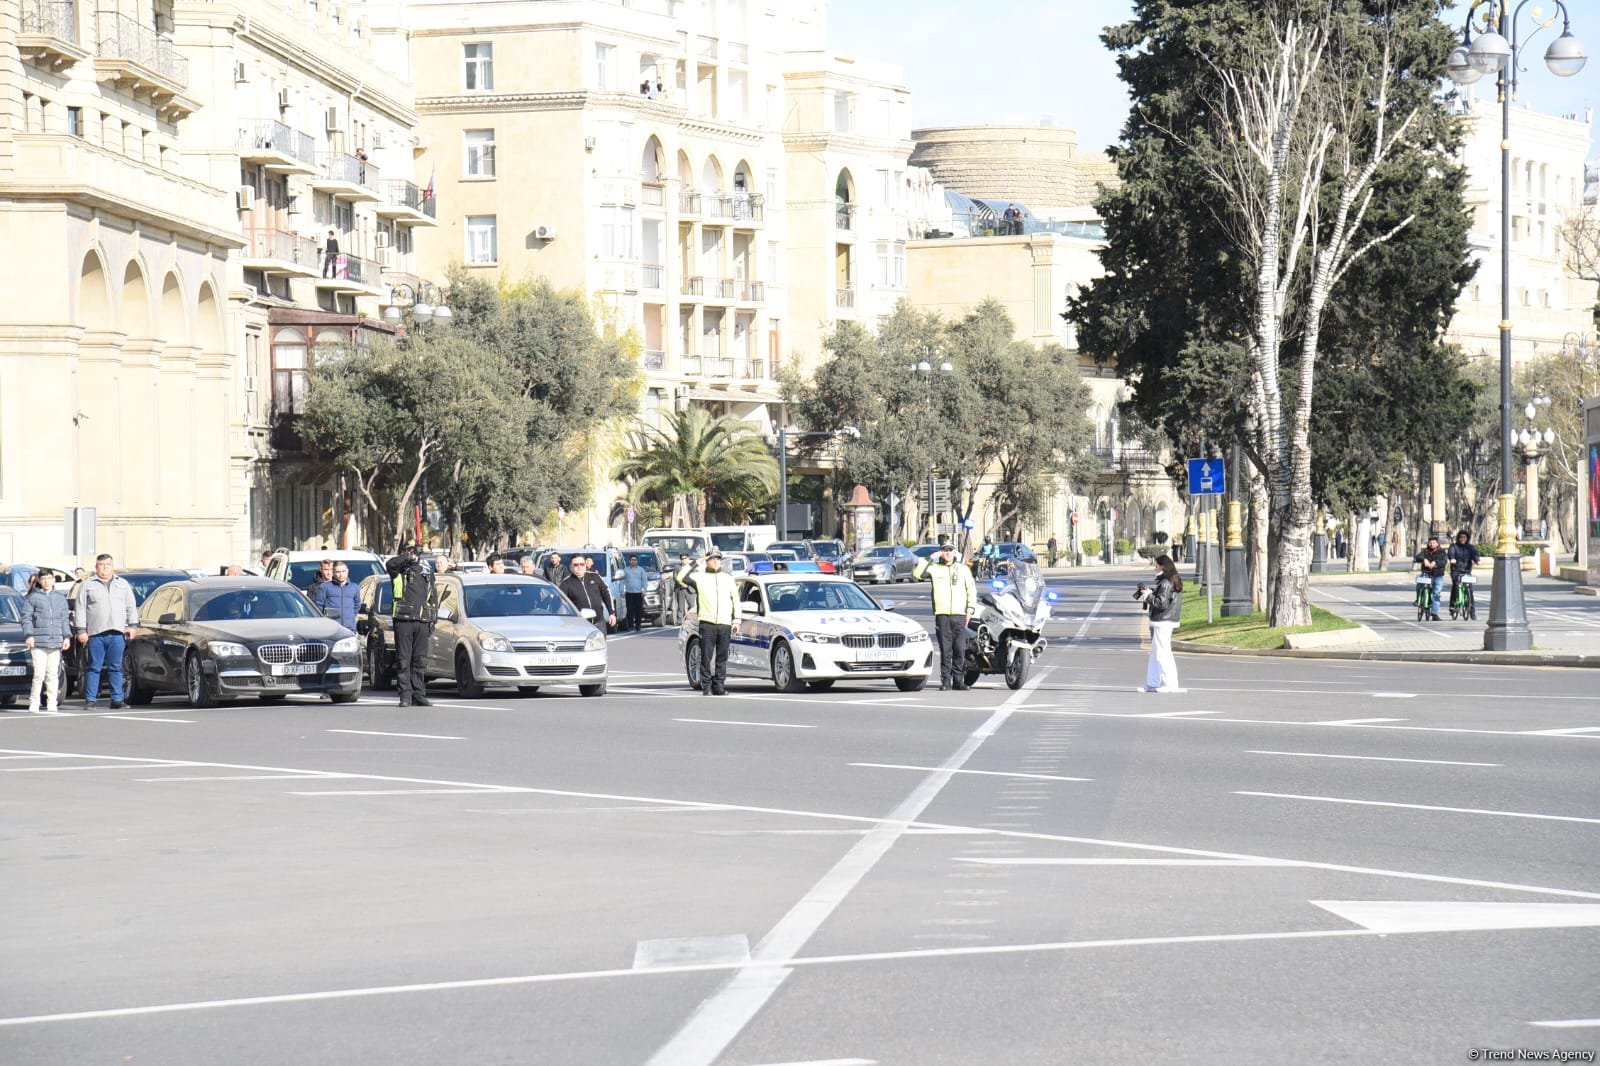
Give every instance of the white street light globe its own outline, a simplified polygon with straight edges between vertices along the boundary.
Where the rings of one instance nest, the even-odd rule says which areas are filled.
[[[433,309],[433,318],[434,322],[442,326],[447,326],[453,321],[453,313],[449,307],[441,303]]]
[[[1503,36],[1496,32],[1490,31],[1481,34],[1474,39],[1469,50],[1470,60],[1474,68],[1482,74],[1494,74],[1504,69],[1511,55],[1510,45]]]
[[[396,305],[392,304],[385,308],[382,316],[385,321],[393,323],[401,321],[402,315],[400,308]]]
[[[1580,72],[1586,64],[1587,56],[1584,46],[1567,31],[1551,43],[1545,55],[1546,66],[1556,75],[1562,77],[1570,77]]]
[[[433,309],[432,305],[422,302],[418,302],[413,309],[413,318],[419,325],[428,323],[433,318]]]
[[[1547,428],[1543,435],[1545,443],[1552,445],[1556,437],[1555,432],[1553,428]]]
[[[953,365],[948,361],[941,363],[940,368],[942,373],[948,374],[953,372]]]
[[[1476,69],[1472,64],[1468,46],[1462,45],[1452,50],[1447,61],[1447,75],[1458,85],[1468,85],[1477,81],[1483,76],[1483,72]]]
[[[1515,437],[1516,440],[1525,447],[1530,443],[1530,437],[1529,433],[1526,429],[1522,429]]]
[[[927,375],[931,373],[932,367],[928,361],[922,360],[915,365],[914,370],[918,375]]]
[[[1530,400],[1525,407],[1525,414],[1528,419],[1531,420],[1535,417],[1536,411],[1534,402]]]

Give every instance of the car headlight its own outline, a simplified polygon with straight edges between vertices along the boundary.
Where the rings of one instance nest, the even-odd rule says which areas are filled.
[[[908,634],[906,638],[907,643],[927,642],[930,638],[928,633],[924,630],[919,629]]]
[[[241,643],[225,641],[212,641],[208,643],[208,647],[213,656],[220,658],[246,658],[251,656],[250,650]]]
[[[333,646],[331,651],[335,654],[356,654],[359,649],[359,645],[358,638],[354,636],[339,639]]]
[[[812,632],[797,632],[793,635],[797,641],[824,644],[839,644],[840,640],[839,636],[824,633]]]
[[[605,635],[597,629],[587,637],[585,641],[585,649],[591,651],[604,649],[606,646],[606,639]]]
[[[495,652],[509,652],[513,650],[511,643],[501,635],[487,631],[481,631],[478,635],[478,641],[484,650]]]

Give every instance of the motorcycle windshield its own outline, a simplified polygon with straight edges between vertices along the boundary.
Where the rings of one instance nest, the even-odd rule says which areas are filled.
[[[997,571],[993,579],[995,590],[1000,593],[1011,591],[1025,611],[1031,614],[1036,610],[1045,592],[1045,583],[1038,563],[1010,559],[1007,566]]]

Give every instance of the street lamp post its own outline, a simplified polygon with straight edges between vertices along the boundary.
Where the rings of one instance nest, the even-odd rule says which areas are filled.
[[[788,521],[787,446],[790,438],[806,438],[811,437],[834,438],[846,437],[857,440],[860,436],[860,432],[855,426],[845,426],[833,431],[803,431],[791,433],[785,425],[780,424],[777,436],[780,485],[780,503],[777,523],[778,539],[782,541],[789,539]]]
[[[1501,320],[1499,324],[1501,395],[1501,492],[1498,502],[1498,539],[1489,619],[1483,640],[1486,650],[1530,650],[1533,640],[1524,605],[1519,552],[1516,544],[1512,446],[1512,387],[1510,273],[1510,195],[1511,173],[1510,134],[1511,99],[1515,94],[1523,42],[1518,39],[1518,19],[1530,0],[1522,0],[1512,10],[1508,0],[1473,0],[1464,21],[1462,44],[1451,52],[1446,70],[1456,84],[1469,85],[1488,73],[1497,75],[1498,97],[1502,111],[1501,168]],[[1553,0],[1562,18],[1562,32],[1545,51],[1546,66],[1559,77],[1570,77],[1583,69],[1587,58],[1585,48],[1571,35],[1568,11],[1563,0]],[[1473,33],[1474,15],[1484,8],[1478,34]],[[1553,23],[1552,19],[1536,23],[1530,37]]]
[[[1548,408],[1552,401],[1549,396],[1536,396],[1529,400],[1523,411],[1529,425],[1518,433],[1516,438],[1523,448],[1525,459],[1525,539],[1546,540],[1540,519],[1541,505],[1539,482],[1539,463],[1545,451],[1555,442],[1556,434],[1553,427],[1546,427],[1542,432],[1536,425],[1539,410]]]
[[[445,303],[443,292],[434,283],[423,281],[416,284],[401,283],[391,286],[389,301],[382,314],[384,321],[397,326],[405,322],[421,328],[435,322],[440,326],[448,326],[453,320],[453,312]]]
[[[930,468],[927,485],[928,497],[929,543],[937,540],[936,503],[936,471],[931,461],[931,447],[933,431],[932,406],[932,393],[935,364],[924,358],[912,368],[914,373],[924,379],[926,388],[925,395],[927,415],[927,429],[930,446]],[[947,360],[941,360],[937,365],[937,371],[944,376],[952,375],[954,371],[953,365]],[[935,348],[932,354],[938,359],[942,353],[942,349]]]

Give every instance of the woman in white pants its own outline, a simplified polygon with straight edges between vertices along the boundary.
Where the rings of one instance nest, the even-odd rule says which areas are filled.
[[[70,627],[68,605],[65,597],[54,591],[54,574],[45,568],[36,575],[36,583],[24,600],[22,608],[22,630],[27,648],[31,651],[32,675],[29,708],[32,712],[59,713],[59,696],[57,685],[62,653],[70,644]],[[41,687],[46,701],[41,703]]]
[[[1183,583],[1171,558],[1162,554],[1153,561],[1158,572],[1154,587],[1147,589],[1141,583],[1138,594],[1148,612],[1151,634],[1146,682],[1143,692],[1181,693],[1177,667],[1171,645],[1173,633],[1180,622]]]

